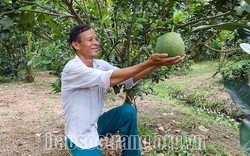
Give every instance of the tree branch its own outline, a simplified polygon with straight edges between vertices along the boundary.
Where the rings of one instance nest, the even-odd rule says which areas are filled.
[[[152,29],[147,29],[149,30],[144,33],[149,33],[157,30],[162,31],[164,31],[168,29],[166,27],[158,26],[160,27],[156,27]]]
[[[35,31],[32,32],[32,33],[37,36],[41,38],[50,42],[54,40],[47,35],[46,34],[46,38],[45,35],[41,35],[41,34]],[[66,48],[65,49],[71,50],[73,49],[65,45],[62,45],[62,47]]]
[[[203,45],[210,50],[217,52],[226,53],[232,52],[233,51],[237,51],[241,50],[241,48],[237,48],[229,50],[221,50],[215,49],[211,47],[206,44]]]
[[[54,16],[58,16],[64,18],[70,18],[68,17],[72,18],[76,18],[75,17],[74,15],[70,15],[65,13],[61,14],[58,13],[58,11],[54,11],[53,9],[49,8],[46,6],[40,4],[36,2],[23,1],[19,0],[19,2],[24,4],[33,5],[39,6],[39,7],[51,12],[52,12],[52,13],[40,11],[40,10],[24,9],[20,9],[21,11],[25,11],[39,13],[50,15]]]
[[[39,13],[45,14],[53,16],[56,16],[64,18],[76,18],[72,15],[68,15],[66,14],[64,15],[58,14],[45,12],[36,10],[26,9],[20,9],[20,11],[25,11]]]
[[[83,21],[75,11],[73,7],[73,0],[69,2],[66,0],[64,0],[64,2],[67,6],[69,10],[76,20],[78,24],[80,24],[85,23]]]
[[[82,5],[76,0],[73,1],[81,8],[81,9],[85,14],[85,15],[87,18],[87,24],[90,25],[91,25],[91,21],[88,13],[87,14],[86,4],[85,0],[82,0],[84,7],[82,7]]]
[[[209,16],[205,18],[195,20],[187,22],[187,23],[179,25],[177,25],[178,28],[185,27],[185,26],[200,22],[200,21],[204,21],[214,19],[218,17],[229,15],[231,12],[232,11],[227,11],[227,12],[217,15],[213,16]]]
[[[16,11],[17,10],[10,10],[12,11],[1,12],[0,15],[3,15],[12,13]]]
[[[21,1],[19,0],[20,4],[21,3],[32,5],[35,5],[47,10],[48,10],[47,7],[35,2],[23,1]],[[51,11],[51,10],[50,9],[50,11]],[[53,12],[53,11],[52,10],[52,12]]]
[[[143,50],[141,50],[136,57],[134,57],[131,63],[131,65],[133,65],[137,62],[135,61],[140,58],[141,55],[142,57],[144,53],[145,55],[145,51]]]
[[[99,0],[96,0],[97,5],[98,7],[100,18],[101,21],[103,17],[101,5]],[[109,54],[105,49],[103,49],[104,52],[107,58],[108,58],[109,55],[112,51],[111,50]],[[109,39],[110,41],[113,46],[112,47],[116,45],[118,44],[114,43],[114,41],[110,38]],[[101,24],[103,25],[104,29],[107,29],[107,25],[105,23]],[[111,37],[111,35],[109,31],[106,32],[108,36]],[[114,48],[116,48],[115,46]]]
[[[87,9],[85,1],[86,0],[82,0],[84,5],[85,13],[87,17],[88,24],[90,25],[91,21],[88,13],[87,14],[87,10],[86,7]]]
[[[187,54],[192,51],[202,46],[202,37],[198,37],[200,38],[196,41],[197,42],[190,47],[190,48],[185,51],[185,54]]]
[[[101,6],[99,0],[96,0],[96,2],[98,6],[99,13],[100,17],[101,20],[103,16],[102,13]],[[104,24],[105,26],[105,23]]]
[[[157,16],[149,23],[145,29],[145,32],[150,32],[150,30],[148,30],[152,24],[154,22],[158,19],[159,19],[158,15],[159,15],[164,11],[166,6],[170,4],[168,3],[164,3],[166,4],[162,7],[163,8],[159,10],[156,14]],[[160,17],[160,19],[164,16],[166,15],[166,13]]]
[[[132,65],[131,64],[130,57],[130,50],[131,42],[130,44],[131,40],[131,37],[133,26],[132,26],[135,21],[136,17],[136,16],[137,0],[135,0],[133,6],[133,14],[131,19],[130,24],[128,27],[127,31],[126,40],[124,43],[124,53],[128,54],[127,55],[128,66]]]
[[[203,42],[202,43],[203,37],[204,36],[200,36],[198,40],[196,42],[192,47],[185,51],[185,54],[188,54],[189,52],[194,50],[198,48],[207,43],[215,37],[217,33],[214,33],[210,38]]]

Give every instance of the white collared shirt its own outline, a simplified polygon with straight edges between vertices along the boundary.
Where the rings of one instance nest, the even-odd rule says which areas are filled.
[[[116,67],[111,65],[107,62],[103,60],[94,59],[93,68],[87,67],[81,60],[77,55],[75,58],[67,63],[63,70],[61,79],[62,83],[62,96],[64,112],[65,128],[65,133],[68,138],[77,146],[83,149],[88,149],[100,145],[100,142],[97,130],[97,123],[99,116],[103,115],[104,99],[104,89],[110,88],[110,78],[113,71],[118,69],[120,69]],[[121,83],[121,84],[125,84],[126,88],[130,88],[134,85],[133,78],[131,78]]]

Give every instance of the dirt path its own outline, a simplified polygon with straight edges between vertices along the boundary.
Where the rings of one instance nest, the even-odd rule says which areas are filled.
[[[43,72],[36,75],[36,82],[28,84],[29,83],[10,83],[0,84],[0,150],[0,156],[69,156],[70,154],[64,148],[63,112],[61,102],[61,95],[53,93],[51,88],[48,82],[52,82],[56,79],[47,73]],[[175,107],[154,99],[146,98],[143,100],[138,100],[138,104],[139,118],[143,118],[148,121],[144,124],[153,129],[158,133],[179,133],[175,130],[181,129],[177,116],[185,118],[186,114],[177,114]],[[209,141],[218,139],[216,142],[223,143],[222,146],[232,153],[240,150],[238,140],[238,132],[232,129],[225,130],[223,126],[218,126],[206,133],[206,139]],[[114,97],[115,101],[108,100],[105,109],[107,110],[112,107],[119,106],[122,101],[120,97]],[[219,139],[214,135],[220,132],[222,136]],[[161,126],[166,130],[162,132],[157,129]],[[195,129],[194,131],[191,133],[195,133]]]
[[[1,146],[0,155],[3,156],[9,155],[12,156],[19,155],[17,156],[26,155],[50,155],[50,151],[45,151],[46,145],[46,134],[54,133],[59,134],[63,134],[63,130],[62,126],[63,120],[63,111],[62,111],[60,95],[52,93],[48,81],[52,82],[52,77],[44,79],[48,76],[47,75],[39,75],[35,83],[30,84],[24,83],[12,83],[4,84],[0,85],[0,134]],[[61,155],[60,153],[57,155]]]

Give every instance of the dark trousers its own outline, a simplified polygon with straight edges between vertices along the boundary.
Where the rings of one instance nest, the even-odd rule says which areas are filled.
[[[98,124],[98,133],[100,137],[119,132],[120,136],[121,136],[122,156],[141,156],[139,140],[138,132],[137,117],[135,108],[132,105],[128,104],[124,104],[124,105],[114,108],[106,112],[101,116],[99,117]],[[73,146],[75,146],[67,137],[67,146],[71,145],[70,149],[71,149],[72,154],[75,156],[101,156],[102,154],[99,146],[89,149],[71,148],[73,144]]]

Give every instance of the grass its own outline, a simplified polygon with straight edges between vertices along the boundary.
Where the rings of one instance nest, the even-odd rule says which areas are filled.
[[[1,111],[0,116],[8,116],[9,114],[9,112],[2,112]]]
[[[6,131],[6,129],[2,128],[0,128],[0,134],[3,133],[7,132]]]
[[[208,61],[210,62],[203,62],[194,64],[191,71],[188,71],[186,75],[180,76],[175,79],[177,77],[173,77],[162,82],[155,86],[155,98],[159,98],[165,102],[172,103],[178,105],[184,105],[189,107],[194,110],[189,113],[202,114],[205,116],[214,117],[213,120],[220,121],[223,117],[227,121],[229,120],[230,126],[233,120],[243,114],[237,109],[235,107],[231,101],[225,101],[225,97],[222,97],[221,93],[225,90],[221,88],[224,86],[222,85],[219,77],[212,78],[213,73],[216,69],[215,63]],[[235,111],[230,110],[234,107]]]
[[[0,75],[0,83],[10,83],[14,81],[10,78],[8,77],[1,77]]]
[[[63,129],[64,127],[64,122],[58,121],[56,124],[56,128],[58,128]]]
[[[233,117],[238,115],[238,110],[229,112],[225,108],[225,97],[222,96],[222,92],[226,93],[218,75],[214,78],[211,77],[217,69],[216,62],[205,61],[205,62],[196,63],[191,66],[192,70],[189,71],[184,75],[173,76],[154,86],[154,95],[150,95],[149,98],[156,101],[160,100],[169,105],[165,109],[164,106],[155,107],[155,114],[160,114],[164,113],[168,115],[164,118],[146,117],[146,114],[140,117],[139,126],[139,133],[151,136],[157,136],[157,131],[149,126],[152,119],[161,120],[169,126],[169,123],[173,120],[181,124],[172,125],[172,129],[176,130],[177,129],[182,131],[178,134],[172,133],[169,135],[180,136],[185,135],[200,134],[206,136],[212,136],[213,139],[208,142],[202,150],[195,150],[182,148],[188,145],[185,141],[180,143],[172,148],[164,149],[160,148],[151,150],[145,155],[185,155],[206,155],[210,156],[215,155],[226,155],[233,154],[245,156],[245,155],[241,150],[236,151],[231,147],[226,148],[227,140],[237,136],[235,136],[239,128],[239,124]],[[201,125],[210,130],[207,132],[202,132],[198,130]],[[233,142],[238,142],[236,137]],[[164,146],[164,142],[162,142],[162,146]],[[162,121],[156,121],[160,123]],[[240,149],[239,142],[238,147]],[[169,114],[173,113],[173,115]],[[147,123],[149,124],[142,124]]]
[[[42,103],[39,105],[39,109],[44,111],[48,111],[49,109],[49,105],[47,104]]]
[[[166,107],[158,105],[154,107],[153,116],[142,112],[139,117],[139,124],[138,126],[139,134],[146,142],[144,154],[152,156],[157,155],[162,155],[173,156],[178,155],[182,156],[203,155],[229,155],[229,149],[219,146],[221,143],[216,140],[221,140],[227,143],[225,136],[231,137],[231,134],[226,129],[231,129],[238,130],[239,123],[222,112],[224,103],[223,99],[219,95],[224,89],[219,77],[211,78],[216,70],[216,63],[207,61],[207,62],[196,63],[191,66],[192,70],[188,71],[185,75],[174,76],[154,86],[154,95],[150,95],[149,98],[153,101],[163,101]],[[177,143],[173,142],[173,138],[185,138],[185,136],[191,136],[191,134],[195,134],[208,135],[208,133],[198,131],[199,125],[201,125],[209,129],[209,132],[217,126],[220,125],[226,131],[213,131],[211,135],[214,137],[204,148],[196,150],[187,147],[191,145],[195,145],[195,140],[183,140]],[[165,136],[157,147],[153,146],[149,147],[153,142],[152,138],[156,138],[160,134],[155,130],[156,122],[164,126],[173,124],[173,121],[179,122],[171,127],[171,133]],[[57,128],[63,128],[64,126],[63,122],[57,120],[56,115],[52,114],[48,115],[44,122],[49,125],[54,126]],[[37,80],[31,84],[34,88],[34,91],[40,91],[47,90],[50,84]],[[37,107],[42,111],[48,111],[50,106],[42,103]],[[19,84],[19,82],[12,82],[10,83],[2,84],[2,86],[13,87]],[[53,94],[49,94],[48,99],[54,99],[57,97]],[[168,114],[163,117],[155,118],[156,115],[160,116],[164,113]],[[182,130],[178,133],[174,133],[174,130]],[[0,114],[2,116],[8,115],[8,113]],[[4,129],[0,129],[0,133],[5,131]],[[239,151],[240,155],[244,155],[244,154]],[[111,94],[113,99],[115,95]]]
[[[40,91],[44,91],[48,89],[48,87],[51,87],[49,85],[44,83],[45,82],[39,82],[41,81],[34,80],[34,82],[32,82],[33,86],[34,86],[34,90],[35,92]]]
[[[49,125],[54,125],[56,121],[56,117],[55,114],[50,114],[46,119],[45,123]]]

